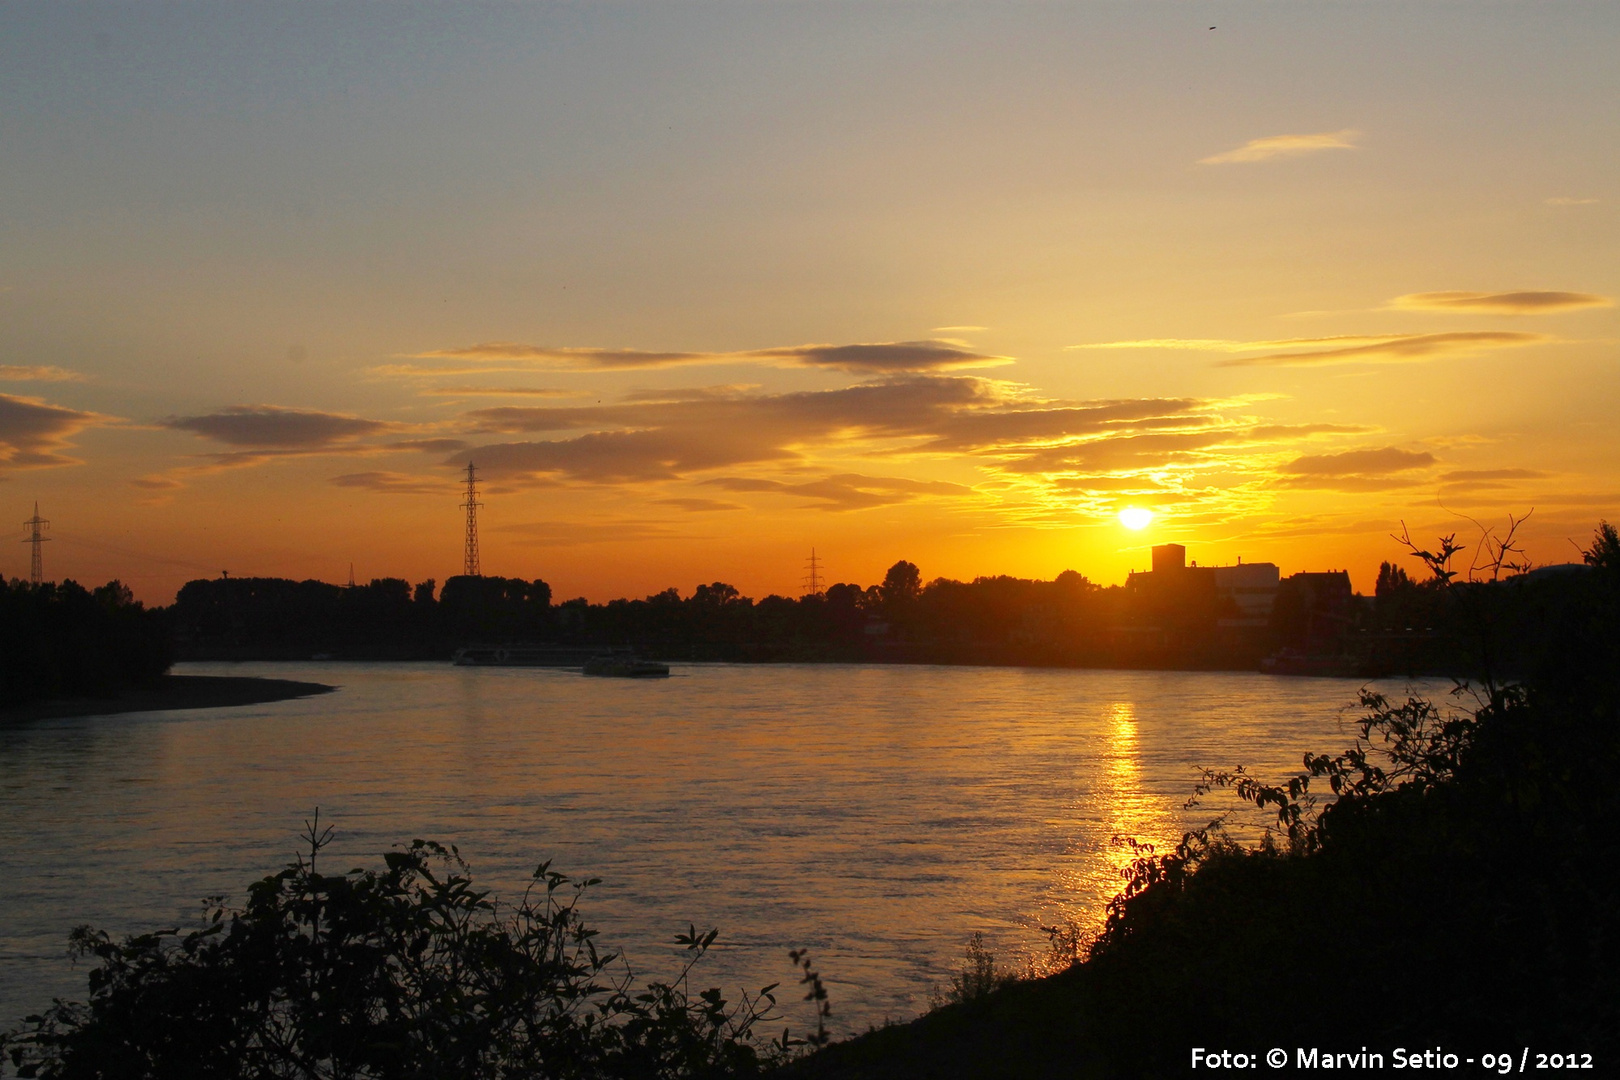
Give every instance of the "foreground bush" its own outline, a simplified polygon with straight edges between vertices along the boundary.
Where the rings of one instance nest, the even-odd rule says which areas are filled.
[[[692,932],[677,939],[690,955],[676,980],[636,985],[620,957],[599,950],[577,910],[578,895],[594,881],[574,883],[542,863],[521,903],[507,908],[477,889],[455,850],[422,840],[385,856],[385,868],[326,875],[316,867],[329,833],[311,829],[309,855],[255,884],[241,909],[214,900],[200,930],[169,930],[117,940],[84,926],[72,936],[75,952],[95,959],[88,1004],[59,1001],[0,1040],[17,1076],[56,1078],[342,1078],[670,1078],[753,1075],[785,1054],[792,1039],[763,1042],[754,1033],[775,1003],[771,986],[730,1006],[716,989],[690,994],[687,977],[716,934]]]

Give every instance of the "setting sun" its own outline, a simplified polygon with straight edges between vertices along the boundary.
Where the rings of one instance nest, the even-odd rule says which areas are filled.
[[[1128,507],[1119,511],[1118,518],[1121,524],[1132,531],[1144,529],[1152,522],[1154,515],[1150,510],[1134,507]]]

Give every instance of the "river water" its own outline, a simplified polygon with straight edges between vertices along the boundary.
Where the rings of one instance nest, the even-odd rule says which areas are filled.
[[[205,894],[244,895],[248,884],[290,860],[313,808],[338,829],[331,865],[380,865],[379,853],[419,836],[457,844],[480,882],[511,896],[542,858],[569,875],[601,877],[582,905],[587,919],[642,972],[666,973],[674,961],[673,935],[691,925],[720,928],[719,945],[699,969],[699,983],[733,990],[793,979],[787,950],[807,946],[829,985],[837,1034],[916,1015],[961,962],[966,939],[977,931],[1006,962],[1041,952],[1041,927],[1066,918],[1095,927],[1129,857],[1114,835],[1166,846],[1213,811],[1183,808],[1202,765],[1282,777],[1305,754],[1349,745],[1358,683],[1252,674],[857,665],[677,665],[668,681],[589,679],[569,670],[456,668],[437,664],[181,664],[179,673],[260,675],[339,684],[337,694],[259,706],[50,720],[0,730],[0,1028],[59,995],[83,998],[85,974],[64,956],[67,932],[81,922],[124,933],[194,920]],[[788,994],[797,1028],[810,1015]]]

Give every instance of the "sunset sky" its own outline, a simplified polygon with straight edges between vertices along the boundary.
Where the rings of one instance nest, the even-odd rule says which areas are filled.
[[[600,600],[723,579],[752,595],[797,594],[812,545],[834,581],[874,582],[900,557],[933,576],[1082,574],[1112,584],[1169,540],[1203,563],[1273,560],[1286,572],[1347,567],[1365,592],[1402,518],[1422,537],[1535,510],[1524,534],[1537,563],[1572,561],[1597,520],[1620,512],[1620,4],[685,2],[349,5],[12,3],[0,7],[0,502],[10,515],[0,574],[27,577],[24,518],[50,518],[47,577],[126,581],[153,603],[200,575],[446,579],[462,564],[457,475],[471,459],[485,478],[484,573],[548,579],[557,596]],[[1124,529],[1123,508],[1153,510],[1148,528]]]

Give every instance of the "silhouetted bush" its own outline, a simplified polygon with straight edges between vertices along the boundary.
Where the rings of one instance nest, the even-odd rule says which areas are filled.
[[[168,930],[117,939],[83,926],[73,934],[74,951],[95,961],[88,1003],[60,1002],[0,1039],[0,1047],[19,1076],[50,1078],[273,1078],[277,1080],[449,1078],[519,1080],[546,1078],[690,1078],[750,1076],[782,1057],[796,1040],[763,1041],[754,1032],[775,1004],[771,986],[730,1005],[717,990],[689,991],[689,972],[715,939],[714,931],[679,936],[689,958],[675,980],[638,984],[618,956],[600,949],[577,909],[580,894],[595,881],[572,882],[543,863],[517,905],[499,905],[476,887],[454,849],[419,840],[385,856],[385,868],[327,875],[316,867],[329,834],[309,829],[310,854],[251,887],[245,906],[232,909],[215,897],[200,929]]]

